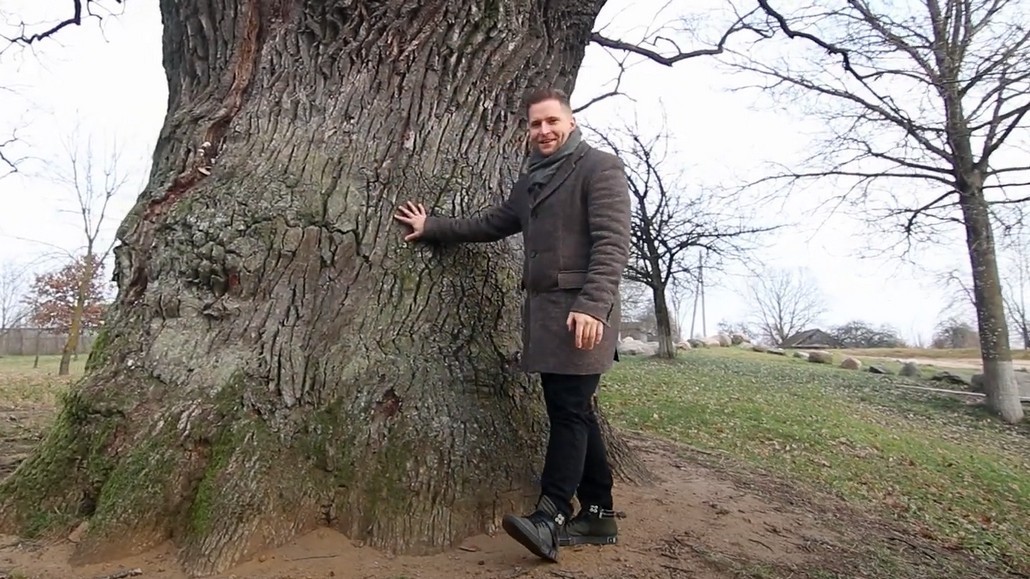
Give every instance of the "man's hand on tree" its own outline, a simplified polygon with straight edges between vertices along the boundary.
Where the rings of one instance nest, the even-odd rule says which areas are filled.
[[[599,320],[587,314],[576,312],[570,312],[567,321],[567,326],[570,332],[574,332],[575,345],[577,349],[590,350],[603,339],[604,324]]]
[[[424,206],[420,203],[416,205],[409,201],[398,208],[398,212],[394,216],[395,219],[411,227],[412,232],[404,237],[404,241],[413,241],[418,239],[423,235],[427,213]]]

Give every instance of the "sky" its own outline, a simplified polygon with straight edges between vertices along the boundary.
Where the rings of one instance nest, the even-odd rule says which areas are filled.
[[[0,260],[45,265],[63,252],[75,251],[82,241],[75,214],[61,210],[74,202],[74,193],[46,176],[65,161],[61,148],[75,129],[103,145],[116,139],[130,184],[116,196],[104,235],[107,242],[145,183],[152,150],[165,115],[167,92],[161,61],[161,22],[156,2],[129,2],[120,15],[103,19],[103,34],[96,24],[63,30],[59,38],[28,52],[9,51],[0,57],[0,85],[14,90],[0,91],[0,139],[16,129],[23,142],[15,151],[37,159],[25,165],[24,172],[0,179]],[[901,259],[900,238],[868,226],[854,209],[844,208],[832,213],[824,206],[829,193],[824,183],[796,189],[789,198],[757,204],[757,193],[743,200],[762,221],[792,224],[766,237],[747,260],[751,264],[805,271],[816,282],[827,307],[816,325],[826,327],[856,319],[894,326],[907,340],[926,343],[954,291],[941,285],[935,272],[968,266],[960,230]],[[712,59],[690,59],[670,68],[637,59],[621,81],[629,97],[604,100],[578,116],[592,127],[617,125],[635,115],[646,128],[665,121],[673,142],[675,164],[694,193],[725,190],[768,174],[769,163],[796,160],[819,145],[812,136],[820,127],[802,113],[773,109],[767,94],[732,91],[749,79],[729,74]],[[752,276],[746,267],[735,266],[711,275],[705,290],[705,326],[711,335],[719,322],[745,320],[754,309],[747,291]],[[617,72],[606,50],[590,45],[573,94],[574,107],[608,90],[605,86]],[[651,21],[638,19],[647,12],[639,1],[628,11],[629,0],[609,1],[598,25],[614,22],[608,33],[630,38]],[[5,0],[4,13],[42,18],[35,0]],[[690,327],[690,300],[681,311],[681,326]],[[885,255],[873,255],[872,248],[893,248]]]

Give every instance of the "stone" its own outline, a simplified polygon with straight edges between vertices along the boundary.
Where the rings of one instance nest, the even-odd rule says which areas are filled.
[[[904,377],[918,377],[922,374],[918,364],[914,362],[909,361],[904,363],[898,374]]]
[[[658,344],[654,342],[642,342],[631,337],[624,339],[617,347],[619,355],[638,356],[652,356],[656,354],[658,350]]]
[[[871,365],[867,370],[871,373],[885,375],[890,375],[893,373],[885,367],[875,365]]]
[[[859,370],[862,366],[862,362],[858,359],[851,356],[847,357],[841,362],[840,367],[844,369],[853,370]]]
[[[833,364],[833,357],[831,353],[817,350],[818,351],[812,351],[808,353],[808,361],[813,363],[828,364]]]
[[[970,386],[972,381],[948,371],[942,371],[933,375],[930,379],[937,382],[943,382],[947,384],[962,386]]]

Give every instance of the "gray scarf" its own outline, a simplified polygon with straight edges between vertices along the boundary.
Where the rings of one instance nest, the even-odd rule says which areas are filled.
[[[582,141],[582,134],[578,126],[576,127],[562,146],[550,156],[542,156],[537,149],[533,149],[528,159],[527,171],[529,175],[529,187],[542,186],[549,182],[564,160],[568,158]]]

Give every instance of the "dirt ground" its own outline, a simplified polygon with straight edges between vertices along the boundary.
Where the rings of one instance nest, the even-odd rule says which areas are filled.
[[[430,557],[391,556],[356,543],[329,529],[320,529],[244,564],[219,577],[266,579],[295,579],[332,577],[361,579],[468,578],[598,578],[649,579],[666,578],[721,579],[733,577],[805,577],[794,570],[847,569],[851,560],[861,556],[851,547],[885,531],[870,531],[867,522],[853,517],[844,505],[826,497],[817,501],[789,486],[724,462],[719,456],[633,434],[631,441],[655,477],[653,486],[616,486],[616,508],[627,515],[620,522],[620,545],[563,549],[559,564],[541,562],[501,532],[495,536],[480,535],[467,539],[459,548]],[[176,566],[174,547],[169,544],[146,554],[98,565],[72,567],[67,562],[74,545],[74,537],[43,545],[0,535],[0,577],[112,579],[133,576],[168,579],[188,577]],[[0,409],[0,452],[4,477],[36,441],[39,423],[48,417],[41,411]],[[846,573],[824,577],[860,576]]]
[[[971,358],[888,358],[892,360],[905,361],[912,361],[921,365],[931,365],[940,368],[966,369],[973,370],[982,371],[982,360]],[[1013,360],[1013,365],[1016,370],[1025,369],[1030,370],[1030,360]]]

